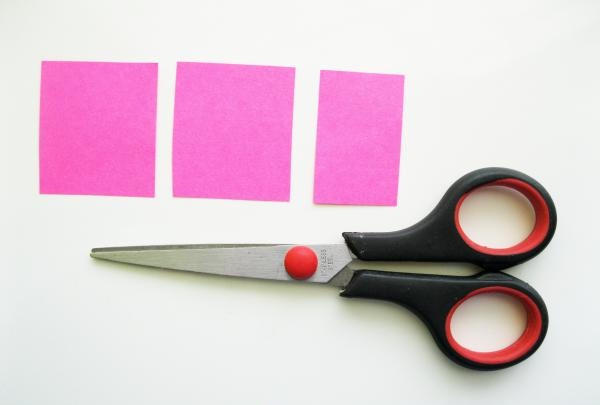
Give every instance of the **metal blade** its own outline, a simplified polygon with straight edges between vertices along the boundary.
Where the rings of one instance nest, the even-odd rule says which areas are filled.
[[[168,246],[143,246],[99,248],[92,249],[90,254],[93,258],[158,268],[232,276],[288,281],[293,280],[287,273],[284,267],[284,260],[286,252],[295,245],[170,245]],[[353,260],[351,254],[344,244],[336,245],[307,245],[317,253],[318,261],[318,267],[316,272],[307,282],[327,283]]]

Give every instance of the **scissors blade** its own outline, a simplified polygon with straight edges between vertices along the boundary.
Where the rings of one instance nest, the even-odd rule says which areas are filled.
[[[287,281],[293,280],[284,269],[284,259],[287,251],[295,245],[226,245],[209,244],[207,245],[176,245],[119,247],[98,248],[92,249],[90,256],[97,259],[165,269],[186,271],[229,276],[254,278]],[[353,259],[350,252],[346,246],[342,244],[336,245],[308,245],[318,256],[318,267],[316,273],[310,278],[304,281],[320,283],[327,283],[350,263]]]

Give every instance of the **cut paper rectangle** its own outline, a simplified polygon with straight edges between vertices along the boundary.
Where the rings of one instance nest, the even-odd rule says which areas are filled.
[[[173,195],[179,197],[193,197],[273,201],[289,201],[290,187],[291,143],[295,68],[205,63],[179,62],[177,69],[173,138]]]
[[[156,106],[158,65],[153,63],[71,62],[43,61],[41,69],[41,82],[39,144],[40,194],[65,194],[154,197]]]
[[[322,204],[375,205],[395,206],[397,202],[397,198],[402,120],[404,79],[402,75],[345,72],[335,71],[321,71],[318,115],[314,189],[314,203]]]

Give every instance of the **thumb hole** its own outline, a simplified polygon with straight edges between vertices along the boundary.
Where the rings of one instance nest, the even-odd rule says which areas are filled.
[[[504,349],[519,339],[527,326],[527,312],[519,300],[509,295],[500,293],[487,293],[471,297],[458,306],[451,319],[451,332],[454,338],[461,346],[477,352],[490,352]]]

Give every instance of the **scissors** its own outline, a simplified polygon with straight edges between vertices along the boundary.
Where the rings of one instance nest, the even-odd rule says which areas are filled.
[[[548,313],[542,297],[527,283],[500,271],[533,258],[547,246],[554,234],[557,220],[555,206],[548,192],[534,179],[517,171],[504,168],[484,168],[466,174],[451,186],[431,213],[413,226],[400,231],[380,233],[343,232],[344,244],[331,245],[245,244],[214,244],[94,248],[90,253],[94,258],[157,268],[302,283],[323,283],[341,288],[341,297],[374,299],[390,301],[410,309],[425,323],[442,352],[459,365],[478,370],[493,370],[508,367],[523,361],[536,351],[544,339],[548,325]],[[516,190],[526,197],[534,208],[535,223],[532,231],[523,241],[509,248],[491,248],[478,244],[469,238],[461,227],[458,216],[461,205],[470,192],[485,186],[503,186]],[[527,316],[525,331],[515,342],[506,348],[489,352],[474,351],[460,345],[453,336],[450,326],[454,311],[465,301],[477,294],[502,293],[516,298],[524,306]],[[483,270],[474,276],[458,276],[419,274],[361,269],[365,261],[402,262],[461,262],[474,264]]]

